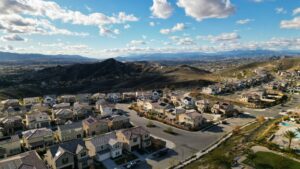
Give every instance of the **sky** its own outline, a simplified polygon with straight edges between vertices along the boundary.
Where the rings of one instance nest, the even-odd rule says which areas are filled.
[[[24,53],[58,54],[79,55],[97,58],[105,58],[147,53],[207,52],[207,53],[238,50],[254,50],[258,49],[275,50],[300,50],[300,0],[0,0],[0,51]]]

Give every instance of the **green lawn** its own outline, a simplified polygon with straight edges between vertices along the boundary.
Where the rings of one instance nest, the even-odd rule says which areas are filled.
[[[257,152],[254,157],[253,160],[248,159],[243,162],[245,163],[256,168],[257,169],[299,169],[300,167],[300,163],[290,159],[273,153],[267,152]]]

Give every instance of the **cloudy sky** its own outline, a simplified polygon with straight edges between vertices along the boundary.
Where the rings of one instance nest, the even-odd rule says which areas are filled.
[[[62,54],[77,54],[90,57],[103,58],[133,54],[168,52],[213,52],[246,49],[293,50],[300,50],[300,0],[0,0],[0,51],[25,53]]]

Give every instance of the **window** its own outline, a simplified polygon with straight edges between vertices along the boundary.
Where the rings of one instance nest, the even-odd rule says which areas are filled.
[[[81,154],[81,158],[82,157],[86,156],[86,152],[82,152]]]
[[[63,158],[62,160],[62,164],[67,164],[69,161],[69,159],[67,158]]]
[[[133,142],[137,142],[137,138],[133,138]]]

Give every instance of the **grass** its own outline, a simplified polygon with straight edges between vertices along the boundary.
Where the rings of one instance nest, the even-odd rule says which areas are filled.
[[[257,169],[299,169],[300,163],[298,162],[287,158],[270,152],[256,152],[254,158],[252,159],[247,159],[243,162]]]

